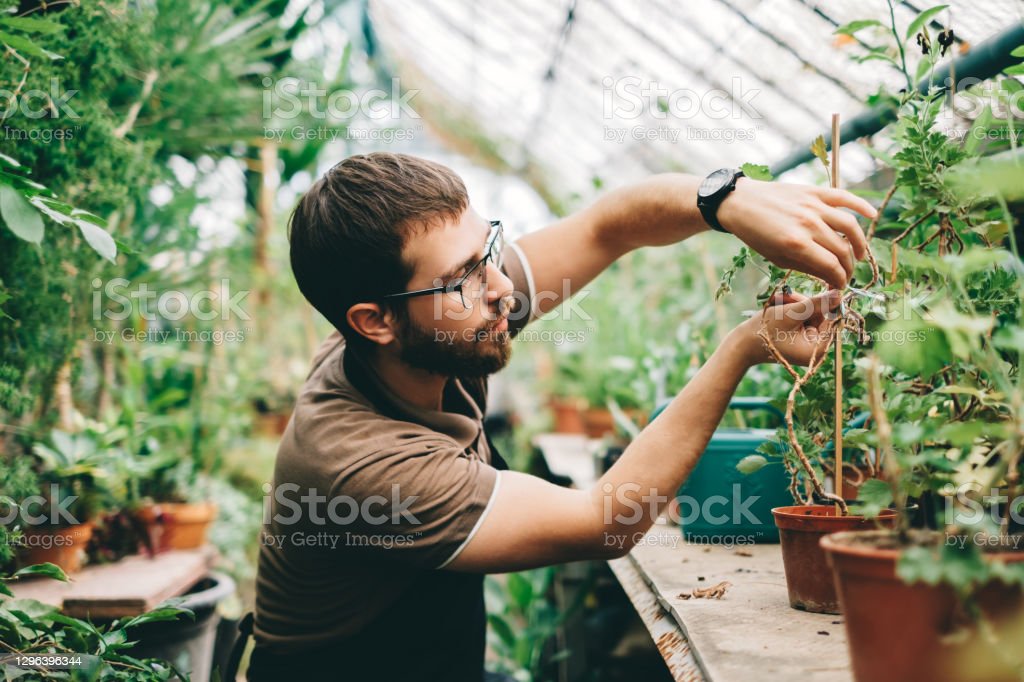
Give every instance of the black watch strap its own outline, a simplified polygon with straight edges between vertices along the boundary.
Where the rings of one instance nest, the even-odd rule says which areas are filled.
[[[706,223],[714,230],[724,233],[729,233],[719,221],[717,215],[718,210],[721,204],[735,188],[738,179],[745,176],[742,170],[734,169],[731,180],[710,195],[704,195],[698,193],[697,205]]]

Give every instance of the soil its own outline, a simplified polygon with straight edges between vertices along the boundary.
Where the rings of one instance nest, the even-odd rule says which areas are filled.
[[[939,531],[911,529],[908,533],[908,542],[902,544],[895,533],[878,531],[866,532],[834,539],[845,546],[862,547],[881,550],[899,550],[911,547],[935,547],[941,543],[943,536]],[[1024,535],[1011,535],[998,544],[991,544],[986,543],[980,546],[984,554],[994,554],[1013,553],[1024,551]],[[975,544],[972,535],[967,535],[964,541],[967,544]]]

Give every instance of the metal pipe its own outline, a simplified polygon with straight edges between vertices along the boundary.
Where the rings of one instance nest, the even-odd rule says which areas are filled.
[[[966,78],[989,79],[1013,64],[1019,63],[1019,58],[1011,57],[1010,52],[1024,43],[1024,23],[1012,27],[974,47],[966,54],[952,60],[936,70],[932,83],[945,84],[954,68],[958,81]],[[896,119],[897,111],[890,106],[880,105],[860,113],[842,126],[840,139],[848,142],[877,132]],[[811,142],[808,142],[771,166],[772,175],[776,177],[813,159],[813,155],[810,150]],[[927,93],[930,80],[924,79],[917,86],[918,92]],[[831,146],[831,132],[825,138],[827,148]],[[948,88],[948,84],[939,87]]]

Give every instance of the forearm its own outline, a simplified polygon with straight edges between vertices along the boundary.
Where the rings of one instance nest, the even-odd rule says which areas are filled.
[[[679,173],[667,173],[651,176],[640,182],[607,193],[587,210],[592,211],[597,240],[611,250],[623,253],[640,247],[672,244],[709,229],[696,205],[697,192],[701,179],[695,176]]]
[[[742,346],[750,341],[736,331],[728,336],[707,362],[661,414],[632,441],[616,464],[597,482],[590,492],[593,514],[600,514],[604,545],[614,536],[626,551],[647,531],[691,472],[719,423],[738,384],[750,365],[751,352]]]

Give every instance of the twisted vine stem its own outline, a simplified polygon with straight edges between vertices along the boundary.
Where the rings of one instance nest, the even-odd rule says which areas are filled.
[[[848,507],[841,495],[826,492],[796,434],[793,417],[797,396],[810,379],[816,375],[823,365],[828,355],[827,349],[831,347],[837,336],[852,330],[860,343],[867,342],[864,317],[849,306],[856,293],[847,291],[842,297],[838,312],[825,328],[822,340],[812,354],[810,361],[802,374],[781,353],[771,337],[767,327],[767,312],[779,291],[794,271],[790,270],[778,282],[762,308],[761,326],[758,335],[771,355],[793,378],[793,384],[787,397],[785,420],[789,442],[815,494],[837,505],[843,515],[849,514]],[[868,228],[867,259],[872,269],[872,278],[865,288],[871,289],[880,279],[878,263],[870,246],[870,238],[874,233],[882,213],[896,191],[895,184],[885,196],[877,215]],[[786,463],[787,470],[791,475],[790,491],[797,500],[809,504],[808,495],[800,494],[796,484],[796,468]],[[841,472],[837,472],[834,477],[837,482],[836,488],[840,490]],[[819,349],[826,349],[819,354]]]

